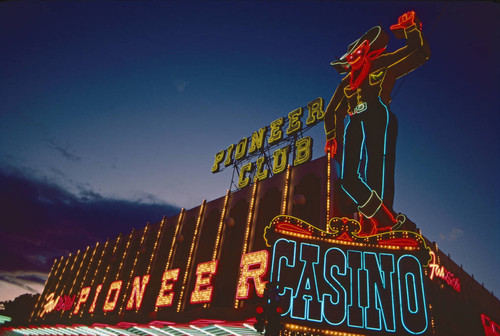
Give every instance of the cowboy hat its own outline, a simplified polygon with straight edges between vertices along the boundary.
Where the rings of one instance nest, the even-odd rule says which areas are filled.
[[[348,47],[348,51],[341,58],[330,63],[339,73],[345,73],[350,71],[350,66],[348,62],[346,57],[358,47],[362,42],[366,40],[369,42],[371,51],[381,49],[386,47],[389,41],[389,37],[385,31],[379,26],[375,26],[370,29],[363,35],[358,39],[351,43]]]

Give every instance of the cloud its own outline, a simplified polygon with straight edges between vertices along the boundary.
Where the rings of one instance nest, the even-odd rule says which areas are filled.
[[[48,273],[38,272],[20,271],[12,272],[0,271],[0,302],[3,301],[13,300],[17,297],[23,294],[29,293],[33,294],[42,292],[46,280],[48,276]]]
[[[38,290],[34,288],[38,285],[44,285],[45,282],[48,276],[48,273],[39,272],[21,271],[8,272],[4,271],[0,271],[0,281],[23,288],[28,291],[37,294]]]
[[[129,233],[134,228],[144,227],[148,221],[152,223],[159,222],[163,216],[171,216],[179,212],[178,208],[164,203],[152,197],[141,196],[143,200],[124,200],[105,197],[85,186],[80,186],[79,195],[74,195],[63,188],[49,181],[34,177],[15,169],[0,169],[0,228],[0,256],[10,256],[6,258],[0,258],[0,281],[5,282],[23,284],[33,289],[26,278],[20,275],[48,273],[55,258],[92,246],[97,242],[116,237],[120,232]]]
[[[0,301],[12,300],[21,295],[28,293],[32,294],[41,293],[49,273],[22,271],[10,272],[0,271]]]
[[[463,230],[459,229],[461,228],[456,228],[454,227],[451,231],[445,234],[440,234],[440,238],[443,240],[453,241],[463,236],[464,234]]]
[[[75,162],[81,161],[81,158],[71,151],[66,147],[58,143],[57,142],[54,138],[48,140],[49,147],[55,150],[60,153],[63,157],[70,161]]]
[[[184,80],[174,80],[174,85],[177,91],[180,93],[184,92],[184,91],[189,84],[189,82]]]

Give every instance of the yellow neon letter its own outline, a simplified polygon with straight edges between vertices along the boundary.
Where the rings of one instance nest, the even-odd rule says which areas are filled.
[[[289,124],[287,131],[287,135],[291,135],[296,133],[301,130],[302,126],[300,119],[302,117],[303,113],[303,108],[301,107],[297,109],[293,111],[292,111],[288,114]]]
[[[134,303],[135,300],[135,309],[137,310],[141,308],[144,293],[149,281],[150,277],[150,275],[144,275],[142,278],[142,285],[141,282],[141,278],[140,276],[136,276],[133,283],[132,287],[132,291],[129,299],[126,306],[126,309],[129,310],[133,309]]]
[[[256,162],[257,168],[257,170],[255,176],[255,181],[259,180],[263,180],[267,178],[269,173],[270,172],[266,169],[264,169],[265,157],[259,157]]]
[[[95,310],[97,300],[100,293],[102,289],[103,284],[101,284],[97,286],[96,291],[94,298],[94,299],[91,306],[89,310],[89,313],[93,313]]]
[[[212,282],[212,278],[216,273],[218,260],[213,260],[215,261],[211,261],[198,264],[196,271],[197,276],[195,285],[192,294],[191,292],[190,303],[193,304],[202,303],[206,303],[211,302],[213,290]]]
[[[249,147],[248,153],[251,154],[257,151],[258,150],[263,150],[264,140],[267,129],[266,125],[258,131],[253,133],[252,135],[250,149]]]
[[[253,163],[250,162],[241,167],[238,183],[238,188],[241,188],[239,189],[246,187],[250,182],[250,177],[246,175],[248,174],[246,173],[250,173],[253,169],[254,168]]]
[[[114,310],[118,301],[118,300],[122,285],[122,280],[112,282],[108,291],[106,299],[103,306],[103,311],[107,312],[112,311]],[[113,298],[111,299],[112,294]]]
[[[296,156],[294,162],[294,166],[296,166],[302,164],[311,160],[312,156],[312,149],[311,151],[313,140],[312,142],[312,138],[308,136],[300,139],[296,141],[295,145],[296,149]]]
[[[255,252],[247,253],[242,256],[240,265],[241,269],[240,277],[236,295],[236,299],[246,299],[249,295],[249,279],[253,279],[257,295],[261,297],[263,296],[267,282],[263,281],[263,278],[267,272],[267,269],[269,254],[267,250],[263,250]]]
[[[215,159],[214,164],[211,170],[212,173],[215,173],[219,171],[219,168],[220,162],[221,164],[224,159],[225,155],[225,150],[222,150],[215,155]]]
[[[314,124],[323,119],[325,114],[324,109],[324,102],[323,98],[319,97],[308,104],[308,118],[306,119],[306,123],[308,126]]]
[[[226,153],[226,159],[224,163],[224,164],[226,167],[229,166],[233,163],[233,158],[232,160],[233,153],[235,146],[234,144],[230,144],[232,145],[228,146]]]
[[[236,147],[235,158],[235,160],[239,160],[245,157],[247,152],[248,138],[245,137],[239,141]]]
[[[171,306],[173,302],[173,298],[174,294],[173,290],[174,284],[172,283],[177,282],[180,270],[179,268],[177,269],[169,270],[165,271],[162,277],[162,282],[161,286],[156,302],[156,307]]]
[[[285,171],[288,165],[289,148],[291,147],[287,146],[280,149],[275,150],[273,154],[273,174],[277,174],[282,172]]]
[[[283,124],[284,120],[284,118],[282,117],[270,123],[270,135],[268,141],[269,144],[272,144],[282,139],[283,135],[281,128]]]
[[[73,316],[74,315],[78,314],[80,307],[80,305],[86,302],[89,296],[90,291],[90,287],[86,287],[81,289],[80,296],[78,301],[73,312]]]

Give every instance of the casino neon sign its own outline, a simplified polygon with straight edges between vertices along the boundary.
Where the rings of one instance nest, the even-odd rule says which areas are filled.
[[[295,218],[286,216],[278,216],[268,228],[270,238],[268,242],[272,247],[270,282],[278,284],[278,289],[281,296],[282,316],[288,321],[320,327],[327,324],[340,330],[352,330],[353,328],[402,334],[423,334],[428,330],[429,322],[424,285],[423,266],[427,266],[429,259],[429,251],[420,235],[411,232],[397,231],[364,238],[355,236],[359,229],[359,224],[353,220],[338,221],[336,226],[331,226],[333,233],[327,233]],[[337,244],[331,244],[335,239]]]

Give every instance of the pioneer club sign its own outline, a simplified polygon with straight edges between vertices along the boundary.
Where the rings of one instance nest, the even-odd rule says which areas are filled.
[[[301,107],[290,112],[287,117],[281,117],[256,131],[249,137],[244,137],[236,144],[232,144],[216,153],[214,163],[211,170],[214,174],[226,167],[235,166],[239,172],[237,187],[242,188],[250,184],[251,180],[263,180],[273,175],[285,171],[289,163],[289,155],[293,154],[293,165],[297,166],[312,160],[312,149],[313,141],[311,137],[302,137],[302,132],[306,129],[313,126],[324,119],[324,100],[320,97],[307,104],[307,112]],[[272,151],[272,157],[266,154]],[[287,141],[288,145],[282,146]]]

